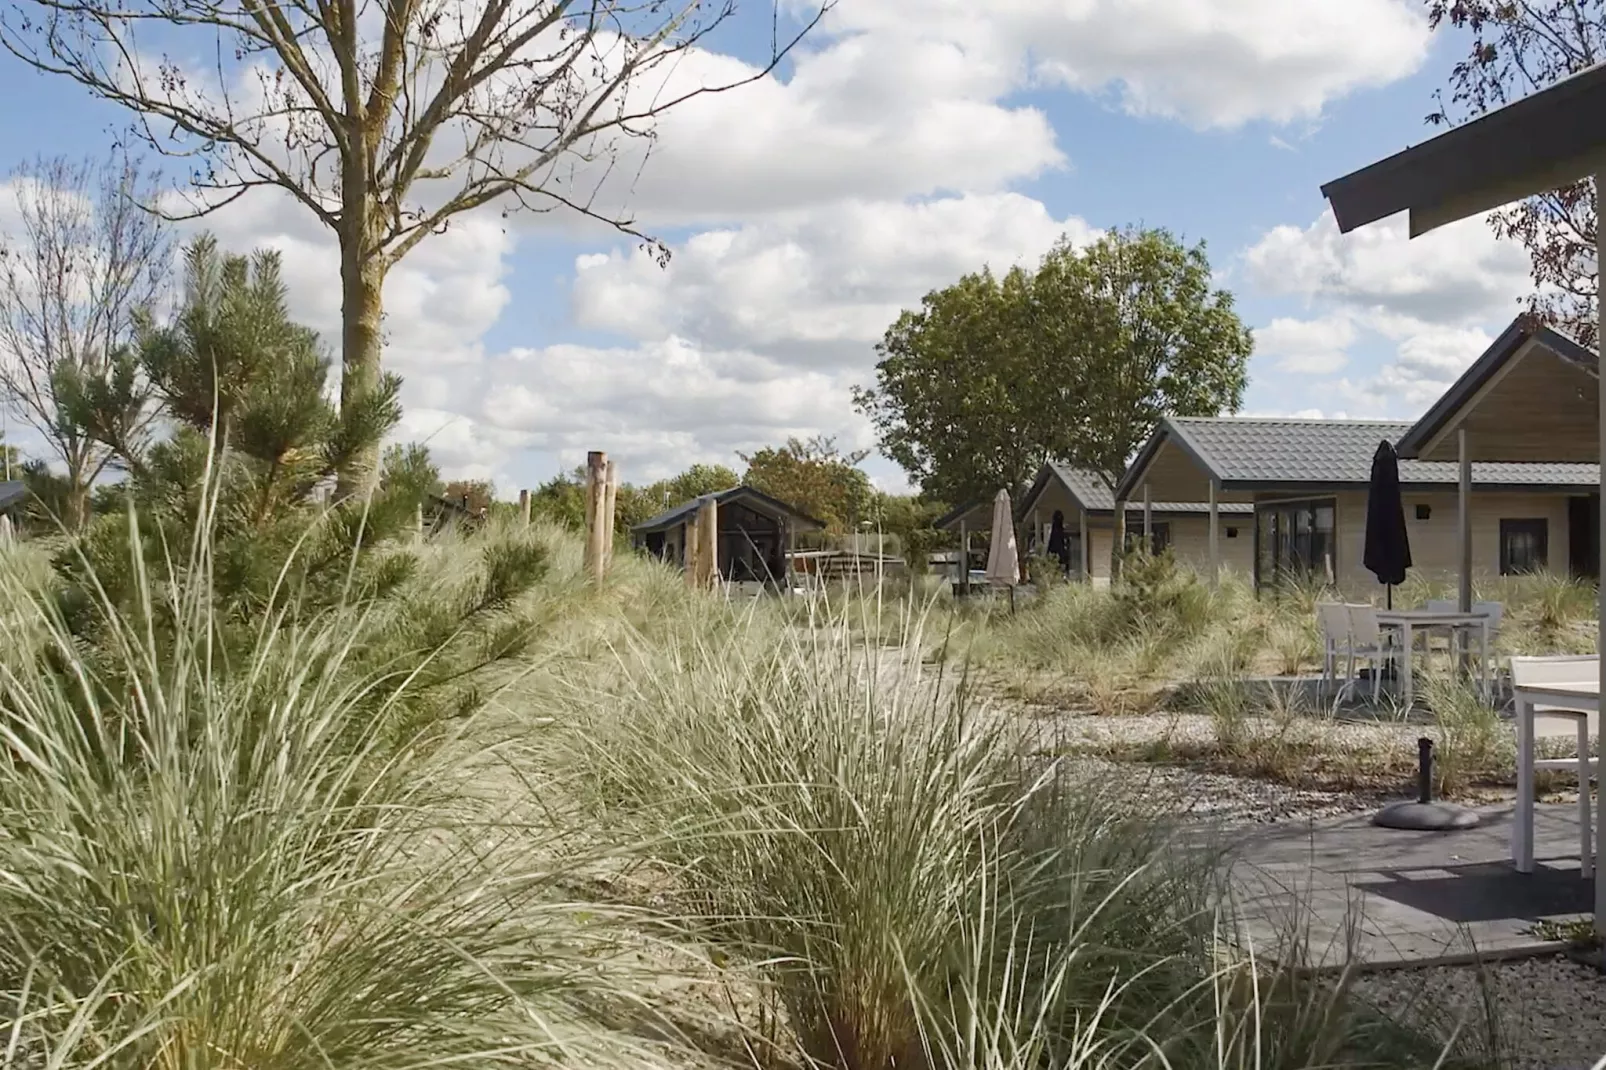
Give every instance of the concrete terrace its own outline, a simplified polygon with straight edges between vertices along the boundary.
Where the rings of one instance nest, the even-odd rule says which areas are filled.
[[[1339,969],[1348,961],[1368,969],[1519,955],[1555,947],[1532,932],[1538,921],[1568,921],[1591,913],[1594,881],[1579,878],[1577,810],[1570,804],[1538,806],[1535,821],[1536,872],[1518,874],[1508,860],[1512,806],[1485,807],[1479,828],[1449,833],[1418,833],[1374,827],[1368,813],[1269,829],[1240,837],[1234,849],[1231,881],[1240,915],[1241,943],[1257,953],[1319,969]],[[1302,945],[1285,954],[1291,935]]]

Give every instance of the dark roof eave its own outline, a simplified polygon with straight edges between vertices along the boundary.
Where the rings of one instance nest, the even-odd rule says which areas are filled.
[[[1433,228],[1522,198],[1537,190],[1566,185],[1598,170],[1606,159],[1606,64],[1600,64],[1405,150],[1321,186],[1321,193],[1330,203],[1341,234],[1409,209],[1413,237]]]

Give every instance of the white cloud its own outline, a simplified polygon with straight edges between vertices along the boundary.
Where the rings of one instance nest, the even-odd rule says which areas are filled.
[[[1062,234],[1081,244],[1096,233],[1080,219],[1055,220],[1040,202],[1016,194],[969,195],[921,203],[851,202],[777,217],[738,228],[698,233],[678,249],[666,269],[641,251],[580,257],[573,299],[577,323],[645,340],[684,336],[718,348],[760,351],[810,367],[868,367],[872,346],[903,308],[915,305],[923,295],[987,264],[999,272],[1016,263],[1037,261]]]
[[[1328,211],[1306,229],[1286,225],[1273,228],[1244,254],[1250,280],[1264,292],[1346,307],[1369,313],[1399,315],[1436,323],[1479,322],[1504,307],[1506,319],[1517,314],[1517,298],[1530,288],[1529,261],[1521,245],[1496,240],[1482,217],[1461,221],[1412,241],[1403,215],[1342,236]]]
[[[1233,126],[1257,119],[1285,122],[1316,117],[1327,103],[1356,89],[1386,84],[1414,72],[1427,56],[1429,32],[1419,5],[1406,0],[1130,0],[1002,0],[982,6],[966,0],[859,0],[835,8],[828,24],[833,31],[960,42],[970,62],[987,68],[1027,72],[1033,81],[1091,92],[1114,90],[1126,111],[1177,119],[1202,127]]]
[[[1310,320],[1276,318],[1268,326],[1254,329],[1256,361],[1272,361],[1277,369],[1294,373],[1324,375],[1338,371],[1348,363],[1347,349],[1355,340],[1356,332],[1353,322],[1346,314],[1341,313]]]
[[[1249,281],[1261,294],[1295,298],[1313,314],[1307,319],[1281,318],[1256,331],[1258,353],[1278,361],[1279,370],[1327,377],[1350,365],[1359,351],[1385,354],[1372,369],[1321,384],[1319,390],[1332,390],[1368,412],[1416,415],[1437,398],[1492,341],[1492,336],[1520,311],[1519,300],[1532,290],[1528,257],[1520,244],[1497,240],[1482,218],[1466,220],[1412,241],[1403,216],[1341,236],[1329,212],[1308,227],[1280,226],[1268,232],[1243,255]]]

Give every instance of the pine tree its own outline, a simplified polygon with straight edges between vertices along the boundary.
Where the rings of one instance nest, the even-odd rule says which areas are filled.
[[[352,455],[374,451],[400,418],[399,380],[391,374],[358,405],[335,406],[328,381],[331,363],[314,332],[290,319],[277,254],[223,255],[207,236],[188,247],[182,306],[169,324],[141,316],[135,346],[107,361],[105,375],[69,385],[70,412],[126,469],[125,508],[101,517],[56,562],[66,583],[61,603],[74,630],[93,642],[110,635],[108,611],[136,615],[154,585],[166,626],[181,627],[178,592],[206,588],[220,651],[245,652],[261,626],[292,627],[323,613],[350,613],[365,638],[353,669],[412,676],[408,701],[377,704],[406,724],[475,706],[477,672],[522,650],[529,629],[517,601],[546,571],[541,549],[520,534],[463,541],[451,549],[472,564],[424,576],[413,536],[418,504],[440,481],[424,447],[393,448],[374,494],[331,503],[328,492]],[[129,430],[152,423],[129,418],[150,397],[165,436],[147,439]]]

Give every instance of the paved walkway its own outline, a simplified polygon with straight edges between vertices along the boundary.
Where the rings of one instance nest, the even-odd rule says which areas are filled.
[[[1528,876],[1515,872],[1509,860],[1511,805],[1486,808],[1479,828],[1447,833],[1424,833],[1376,828],[1367,814],[1272,828],[1236,842],[1232,880],[1237,895],[1243,944],[1251,942],[1257,954],[1289,957],[1277,952],[1298,937],[1297,963],[1319,968],[1337,968],[1350,959],[1374,967],[1432,962],[1477,954],[1502,955],[1544,944],[1531,930],[1539,920],[1571,920],[1592,911],[1593,882],[1579,878],[1578,827],[1574,805],[1537,806],[1535,837],[1536,871]]]

